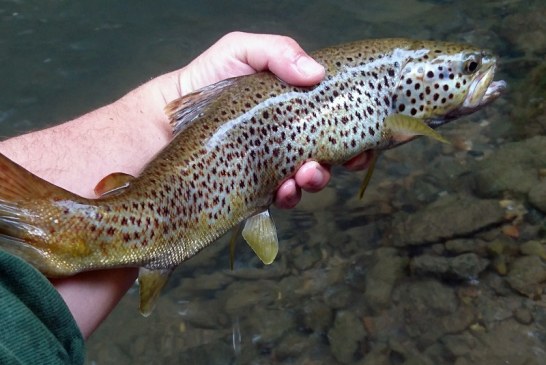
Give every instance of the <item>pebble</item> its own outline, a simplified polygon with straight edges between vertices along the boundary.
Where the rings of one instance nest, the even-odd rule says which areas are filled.
[[[514,317],[518,322],[522,324],[529,325],[533,322],[533,316],[530,310],[526,308],[517,308],[514,312]]]
[[[527,256],[516,259],[510,266],[506,280],[512,288],[525,295],[529,296],[533,296],[541,292],[540,288],[540,284],[546,280],[546,266],[538,256]]]
[[[546,260],[546,241],[543,243],[536,240],[526,242],[520,246],[520,250],[522,254],[530,256],[534,255],[539,257],[544,260]]]

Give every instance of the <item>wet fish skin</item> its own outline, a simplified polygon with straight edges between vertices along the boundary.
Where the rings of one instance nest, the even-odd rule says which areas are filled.
[[[173,125],[175,138],[135,179],[123,178],[125,186],[98,199],[85,199],[54,186],[29,173],[5,157],[0,156],[0,233],[4,236],[0,247],[23,257],[48,276],[63,276],[94,269],[136,266],[145,268],[142,277],[154,272],[166,280],[171,270],[244,220],[267,209],[272,202],[275,189],[309,159],[332,165],[342,163],[365,150],[389,148],[415,138],[414,134],[399,135],[388,127],[389,116],[403,113],[434,127],[479,109],[496,99],[505,87],[504,82],[492,82],[496,59],[486,51],[461,44],[396,39],[355,42],[318,51],[312,55],[326,67],[326,78],[318,86],[305,88],[290,86],[267,72],[226,80],[202,89],[168,105],[167,110]],[[146,302],[152,301],[156,291],[141,288]],[[154,279],[152,287],[161,287],[165,281]]]

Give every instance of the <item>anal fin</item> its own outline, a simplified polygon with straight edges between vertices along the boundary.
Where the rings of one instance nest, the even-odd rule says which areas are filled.
[[[159,297],[161,290],[165,285],[172,273],[174,269],[167,269],[151,270],[144,268],[140,268],[138,278],[140,298],[140,304],[139,308],[142,315],[146,317],[150,315],[154,308],[158,297]]]

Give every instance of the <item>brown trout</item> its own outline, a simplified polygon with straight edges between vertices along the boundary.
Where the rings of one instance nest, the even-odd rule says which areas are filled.
[[[273,261],[278,247],[276,231],[268,212],[276,188],[310,158],[329,165],[340,164],[366,150],[387,149],[424,134],[441,140],[433,128],[479,109],[496,99],[506,87],[503,81],[493,81],[497,61],[489,52],[466,45],[440,42],[386,39],[361,41],[324,49],[313,54],[314,58],[326,67],[326,77],[319,85],[305,88],[290,86],[267,72],[221,81],[172,102],[166,107],[173,129],[174,139],[147,166],[138,178],[118,173],[105,177],[98,185],[96,191],[104,194],[98,199],[86,199],[59,188],[30,173],[0,154],[0,247],[23,258],[50,277],[71,275],[82,271],[118,267],[140,267],[139,282],[142,314],[150,314],[154,301],[174,268],[231,229],[246,220],[243,236],[265,264]]]

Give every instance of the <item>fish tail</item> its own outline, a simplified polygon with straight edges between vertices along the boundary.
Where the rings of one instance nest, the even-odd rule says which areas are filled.
[[[77,196],[44,180],[28,171],[0,153],[0,248],[25,260],[42,272],[55,274],[56,269],[48,252],[40,247],[44,245],[44,241],[49,234],[46,228],[39,223],[42,219],[39,211],[36,207],[40,201],[51,199],[72,199]]]

